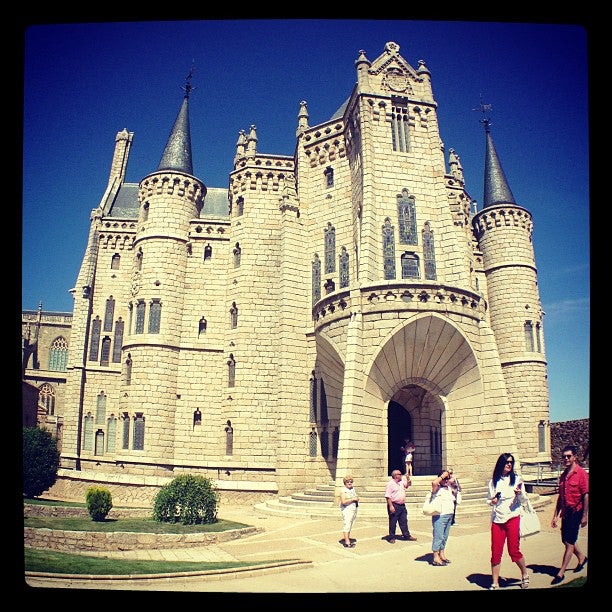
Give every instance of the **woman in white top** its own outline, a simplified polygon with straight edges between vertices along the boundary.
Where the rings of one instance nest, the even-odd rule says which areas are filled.
[[[448,470],[442,470],[438,476],[432,482],[432,502],[435,498],[441,513],[432,517],[433,540],[432,544],[433,558],[432,565],[437,566],[444,566],[452,562],[445,555],[445,548],[449,536],[453,518],[455,506],[455,501],[460,504],[460,492],[456,498],[450,484],[451,472]]]
[[[344,485],[340,493],[340,507],[342,515],[343,525],[343,535],[344,539],[340,541],[344,547],[355,547],[355,542],[350,540],[350,533],[356,517],[357,513],[359,499],[353,485],[353,477],[348,475],[343,478]]]
[[[504,544],[507,544],[507,549],[511,559],[521,569],[521,588],[527,588],[529,584],[529,575],[527,571],[525,559],[520,549],[520,513],[521,503],[525,497],[522,478],[514,471],[515,460],[511,453],[502,453],[498,458],[488,488],[487,503],[492,506],[491,523],[491,558],[492,580],[490,590],[495,590],[499,588],[499,576]]]

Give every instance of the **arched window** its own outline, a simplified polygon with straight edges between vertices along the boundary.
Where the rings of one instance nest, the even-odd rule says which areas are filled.
[[[410,147],[409,116],[408,106],[394,99],[392,104],[391,123],[393,151],[408,152]]]
[[[201,318],[198,325],[198,336],[199,336],[205,333],[207,329],[207,321],[205,317],[201,317]]]
[[[102,340],[100,358],[100,365],[105,366],[109,365],[110,350],[111,344],[111,340],[109,336],[105,336]]]
[[[161,315],[162,307],[159,299],[153,299],[150,305],[148,333],[155,334],[160,332],[161,319]]]
[[[113,254],[113,255],[111,259],[111,269],[116,270],[120,269],[120,262],[121,256],[117,253]]]
[[[236,362],[234,358],[233,354],[230,354],[229,359],[227,363],[228,367],[228,387],[235,387],[235,374]]]
[[[193,426],[200,426],[202,422],[202,414],[199,408],[196,408],[196,409],[193,414]]]
[[[129,449],[130,427],[130,420],[129,415],[126,411],[122,416],[123,425],[122,432],[122,449],[125,450]]]
[[[236,202],[236,212],[237,216],[242,216],[244,213],[244,199],[243,197],[239,197]]]
[[[144,333],[145,312],[146,308],[144,301],[140,300],[136,305],[136,318],[135,333],[140,334]]]
[[[327,458],[329,457],[329,434],[326,428],[323,428],[320,435],[321,455],[322,457]]]
[[[226,424],[225,430],[226,436],[226,446],[225,455],[229,456],[233,455],[233,435],[234,431],[230,420],[228,420]]]
[[[317,416],[317,380],[314,370],[310,379],[310,420],[312,423],[316,422]]]
[[[239,243],[237,242],[233,250],[233,262],[234,268],[238,268],[240,266],[241,260],[241,249]]]
[[[148,219],[149,214],[150,204],[149,202],[145,202],[142,207],[142,211],[141,222],[146,222]]]
[[[423,232],[422,230],[423,238],[423,250],[425,274],[425,279],[430,280],[436,280],[437,276],[436,269],[434,242],[434,233],[430,226],[430,222],[425,222]]]
[[[346,247],[342,246],[339,258],[339,276],[340,288],[344,288],[349,286],[349,256]]]
[[[133,450],[144,450],[145,423],[145,419],[143,413],[136,413],[134,420],[134,431]]]
[[[128,353],[127,359],[125,360],[124,365],[125,379],[125,383],[127,386],[131,385],[132,369],[132,362],[131,353]]]
[[[237,326],[238,314],[238,310],[235,302],[233,302],[231,307],[230,310],[230,325],[232,329],[236,328]]]
[[[419,257],[414,253],[404,252],[401,257],[402,279],[416,278],[420,278],[419,261]]]
[[[65,338],[59,335],[51,344],[49,354],[49,370],[54,371],[66,371],[68,358],[68,344]]]
[[[317,253],[315,253],[312,263],[312,301],[313,305],[321,299],[321,262],[319,257]]]
[[[415,197],[409,194],[408,190],[404,188],[401,194],[397,194],[397,201],[399,228],[399,243],[403,244],[418,245],[416,211]]]
[[[106,449],[108,453],[114,453],[116,449],[117,418],[112,414],[107,421],[107,428]]]
[[[312,457],[316,457],[317,455],[317,434],[314,428],[313,428],[309,434],[309,456]]]
[[[138,271],[142,270],[143,256],[143,252],[141,247],[136,255],[136,268]]]
[[[39,388],[39,403],[45,407],[45,411],[47,415],[53,416],[55,413],[55,400],[56,398],[54,389],[51,384],[47,383],[43,383]]]
[[[105,423],[106,419],[106,408],[107,398],[103,390],[97,397],[96,406],[96,414],[95,421],[96,425],[100,425]]]
[[[388,216],[383,223],[382,230],[383,254],[384,280],[392,280],[396,278],[395,250],[394,229]]]
[[[99,347],[101,331],[101,321],[97,315],[91,325],[91,337],[90,344],[89,361],[97,361],[99,353]]]
[[[534,352],[534,342],[533,329],[533,325],[531,321],[526,321],[524,324],[525,346],[525,350],[529,352]]]
[[[83,450],[89,452],[93,452],[93,431],[94,417],[89,411],[84,417],[83,438]]]
[[[323,379],[321,379],[320,384],[320,423],[324,425],[328,425],[328,410],[326,394],[325,387]]]
[[[208,243],[204,248],[204,252],[203,257],[204,261],[211,259],[212,255],[212,246]]]
[[[328,222],[327,228],[324,230],[325,248],[325,274],[335,272],[335,252],[336,248],[335,241],[335,228]]]
[[[329,166],[325,169],[324,174],[326,178],[326,187],[329,188],[334,186],[334,172],[333,167]]]
[[[112,295],[106,301],[105,315],[104,320],[103,331],[112,331],[112,327],[114,314],[115,301]]]
[[[95,444],[94,455],[104,455],[104,433],[102,429],[97,429],[95,436]]]
[[[113,345],[113,354],[112,359],[113,363],[121,363],[121,353],[123,340],[124,326],[124,322],[121,317],[115,322],[115,329]]]

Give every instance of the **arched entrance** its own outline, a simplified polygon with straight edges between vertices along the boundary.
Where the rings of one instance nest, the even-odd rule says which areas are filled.
[[[406,439],[414,441],[416,451],[413,454],[413,475],[424,475],[438,473],[442,466],[443,445],[442,426],[442,415],[444,408],[444,404],[440,396],[417,384],[408,383],[393,395],[387,406],[387,444],[388,470],[397,469],[405,470],[404,455],[401,449]]]
[[[413,439],[412,422],[410,414],[402,405],[392,399],[389,403],[387,412],[388,450],[388,475],[395,469],[400,469],[403,474],[405,470],[404,459],[404,453],[401,449],[406,438]]]

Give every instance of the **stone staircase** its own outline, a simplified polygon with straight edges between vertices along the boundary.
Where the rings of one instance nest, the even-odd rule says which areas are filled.
[[[271,515],[313,519],[335,517],[339,515],[339,505],[334,499],[335,486],[333,482],[286,496],[282,496],[256,504],[255,509]],[[379,481],[362,485],[356,484],[356,488],[359,498],[359,516],[375,518],[386,517],[386,504],[384,493],[388,476]],[[476,482],[461,478],[460,482],[462,490],[462,502],[459,507],[462,516],[471,515],[489,515],[491,506],[486,505],[487,485],[480,482]],[[421,507],[426,493],[430,491],[433,475],[412,477],[412,484],[407,493],[407,508],[410,517],[422,517]],[[529,498],[535,509],[551,503],[551,499],[545,496],[529,492]]]

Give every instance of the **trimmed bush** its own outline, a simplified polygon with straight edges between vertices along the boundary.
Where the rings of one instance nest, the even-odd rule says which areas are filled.
[[[86,503],[88,511],[93,521],[97,521],[100,522],[105,520],[108,514],[113,507],[111,494],[109,490],[103,487],[91,486],[86,490]]]
[[[37,427],[23,427],[23,493],[25,497],[34,498],[39,496],[56,483],[60,460],[60,454],[58,450],[57,440],[48,430]]]
[[[218,496],[210,479],[202,476],[182,475],[177,477],[159,491],[155,499],[153,511],[153,520],[160,522],[181,523],[185,525],[198,524],[211,524],[217,522],[217,514]]]

